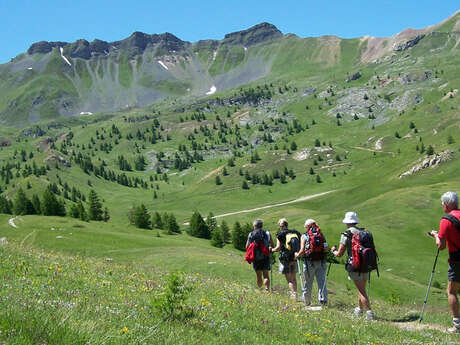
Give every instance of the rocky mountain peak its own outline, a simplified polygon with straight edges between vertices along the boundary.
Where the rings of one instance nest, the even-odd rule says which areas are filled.
[[[269,23],[263,22],[252,27],[246,30],[235,32],[225,35],[223,42],[230,44],[242,44],[246,46],[254,45],[260,43],[270,40],[283,37],[283,34],[274,25]]]

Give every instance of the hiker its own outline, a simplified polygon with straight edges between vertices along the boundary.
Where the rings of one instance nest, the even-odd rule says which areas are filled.
[[[435,239],[438,250],[444,250],[447,246],[449,254],[448,284],[447,287],[448,302],[453,318],[453,327],[447,330],[451,333],[460,333],[460,320],[459,305],[457,295],[460,285],[460,211],[458,207],[458,196],[456,192],[448,191],[442,195],[441,199],[443,211],[447,214],[440,220],[439,232],[434,230],[429,233]]]
[[[277,244],[275,248],[272,248],[271,252],[275,252],[280,251],[279,259],[280,263],[279,272],[284,274],[289,287],[291,298],[297,300],[297,283],[296,278],[297,268],[297,264],[294,253],[300,249],[300,241],[301,235],[297,230],[288,230],[288,222],[286,218],[282,218],[277,222],[280,230],[277,234]]]
[[[274,246],[273,241],[271,237],[269,232],[262,229],[263,223],[261,219],[256,219],[253,223],[253,230],[248,236],[246,244],[246,249],[248,249],[251,245],[255,246],[254,251],[254,261],[252,262],[255,273],[256,271],[257,283],[258,287],[261,288],[265,285],[265,290],[268,291],[270,287],[269,271],[271,270],[270,257],[270,249]]]
[[[307,219],[304,224],[306,231],[301,238],[301,246],[299,251],[295,255],[296,259],[303,257],[303,272],[304,280],[302,289],[303,293],[303,300],[307,306],[310,305],[311,299],[311,295],[314,277],[316,277],[318,288],[318,299],[320,304],[327,305],[326,269],[326,265],[325,254],[328,250],[328,245],[325,236],[321,232],[319,227],[314,219]]]
[[[371,308],[370,301],[366,292],[366,284],[370,277],[370,272],[359,272],[353,271],[350,262],[352,262],[352,236],[357,233],[365,230],[356,226],[359,222],[357,214],[354,212],[347,212],[342,222],[346,225],[347,229],[341,236],[338,251],[335,245],[331,248],[332,254],[337,257],[341,257],[347,250],[348,258],[346,268],[348,272],[348,279],[353,281],[358,291],[358,306],[354,310],[354,315],[359,316],[363,314],[363,310],[366,310],[366,320],[374,320],[375,318],[374,314]]]

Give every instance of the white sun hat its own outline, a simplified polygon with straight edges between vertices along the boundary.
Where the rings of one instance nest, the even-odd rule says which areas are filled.
[[[305,222],[304,226],[306,227],[312,224],[316,223],[317,222],[313,219],[307,219]]]
[[[347,224],[355,224],[359,223],[359,220],[357,216],[356,212],[354,212],[350,211],[345,214],[345,218],[342,221],[342,223]]]

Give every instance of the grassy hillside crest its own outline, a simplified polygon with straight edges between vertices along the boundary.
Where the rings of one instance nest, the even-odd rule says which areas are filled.
[[[228,344],[255,343],[279,344],[299,342],[315,344],[455,344],[458,339],[443,332],[451,322],[446,300],[447,252],[440,255],[423,324],[414,323],[420,311],[437,248],[425,232],[437,228],[441,216],[440,197],[446,190],[460,191],[459,91],[460,85],[458,13],[443,23],[410,35],[403,32],[384,42],[374,38],[342,39],[337,37],[305,38],[279,34],[271,26],[264,41],[265,25],[215,41],[183,42],[169,36],[151,37],[160,41],[141,52],[136,45],[121,49],[146,35],[139,32],[112,51],[87,59],[69,56],[85,44],[65,46],[70,66],[55,47],[48,53],[23,54],[0,68],[0,215],[0,249],[3,283],[1,292],[0,341],[6,344],[215,344],[216,340]],[[285,278],[274,271],[274,292],[270,294],[256,290],[253,269],[243,261],[244,254],[227,241],[223,248],[214,248],[209,240],[188,235],[190,217],[197,211],[204,217],[212,213],[220,229],[224,220],[232,232],[237,221],[243,226],[259,217],[274,237],[278,218],[287,217],[290,227],[302,231],[305,218],[316,219],[331,246],[339,241],[345,211],[357,211],[362,226],[372,231],[380,258],[380,278],[372,277],[371,298],[378,322],[355,321],[351,316],[356,297],[342,264],[333,266],[329,277],[330,301],[328,308],[319,312],[304,309],[301,303],[288,300]],[[97,193],[104,221],[90,220],[90,193]],[[166,223],[172,213],[181,232],[173,233],[155,223],[156,212]],[[147,229],[136,228],[135,216],[142,205],[148,213]],[[48,216],[51,198],[66,209],[66,217]],[[114,108],[93,110],[94,104],[118,105]],[[184,47],[169,55],[168,43]],[[73,116],[76,104],[83,115]],[[179,290],[175,298],[167,294]]]

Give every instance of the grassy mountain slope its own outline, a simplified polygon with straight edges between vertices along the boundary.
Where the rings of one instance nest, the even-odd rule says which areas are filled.
[[[425,232],[437,227],[441,213],[439,198],[446,190],[460,191],[459,164],[459,62],[457,32],[431,29],[415,45],[381,52],[372,51],[372,38],[343,40],[335,37],[303,39],[290,35],[247,46],[249,37],[230,36],[222,41],[201,41],[174,55],[155,55],[162,45],[134,56],[130,50],[88,60],[72,58],[70,67],[56,49],[46,54],[24,54],[8,65],[0,65],[0,109],[15,108],[18,112],[4,111],[3,123],[33,124],[22,129],[0,126],[0,195],[15,202],[20,186],[30,199],[51,185],[57,198],[64,201],[68,211],[94,189],[112,216],[108,222],[83,222],[72,218],[31,215],[0,215],[0,235],[11,244],[1,247],[2,271],[9,281],[1,295],[6,306],[0,317],[2,340],[11,343],[66,343],[70,337],[83,343],[148,343],[154,337],[166,343],[212,343],[218,335],[228,343],[263,342],[266,338],[253,330],[267,331],[273,344],[286,342],[285,331],[279,331],[289,318],[294,342],[300,332],[309,343],[352,343],[356,340],[373,343],[447,343],[456,341],[431,328],[413,333],[398,330],[392,321],[412,320],[411,311],[420,309],[436,248]],[[380,256],[381,277],[372,281],[372,296],[381,324],[356,323],[348,318],[355,297],[342,266],[334,265],[330,276],[331,308],[318,316],[308,313],[285,299],[285,282],[275,274],[276,295],[265,296],[253,291],[253,272],[242,260],[243,254],[228,244],[222,249],[213,248],[207,240],[135,228],[128,219],[129,210],[142,203],[151,212],[174,213],[183,231],[195,210],[205,216],[210,212],[231,226],[261,218],[274,235],[278,218],[287,217],[291,227],[301,230],[306,217],[317,219],[330,244],[336,244],[344,228],[340,221],[347,210],[357,211],[362,225],[373,232]],[[191,301],[194,314],[187,322],[163,322],[151,303],[152,294],[159,294],[164,286],[163,273],[175,270],[187,271],[187,282],[196,286]],[[440,257],[425,322],[444,326],[450,323],[445,299],[446,257],[444,251]],[[95,103],[121,106],[123,110],[90,115],[61,117],[52,109],[70,109],[78,103],[82,111],[91,111]],[[440,164],[401,176],[424,160],[441,159]],[[143,108],[135,107],[142,97],[148,105],[153,96],[159,101]],[[37,332],[38,320],[46,320],[46,331]],[[322,195],[279,206],[274,205],[318,194]],[[214,84],[219,92],[202,98],[207,91]],[[371,51],[376,58],[363,63],[363,56]],[[147,165],[135,168],[140,156]],[[68,46],[63,53],[69,55],[73,48]],[[85,298],[83,291],[95,291]],[[7,222],[13,218],[16,229]]]

